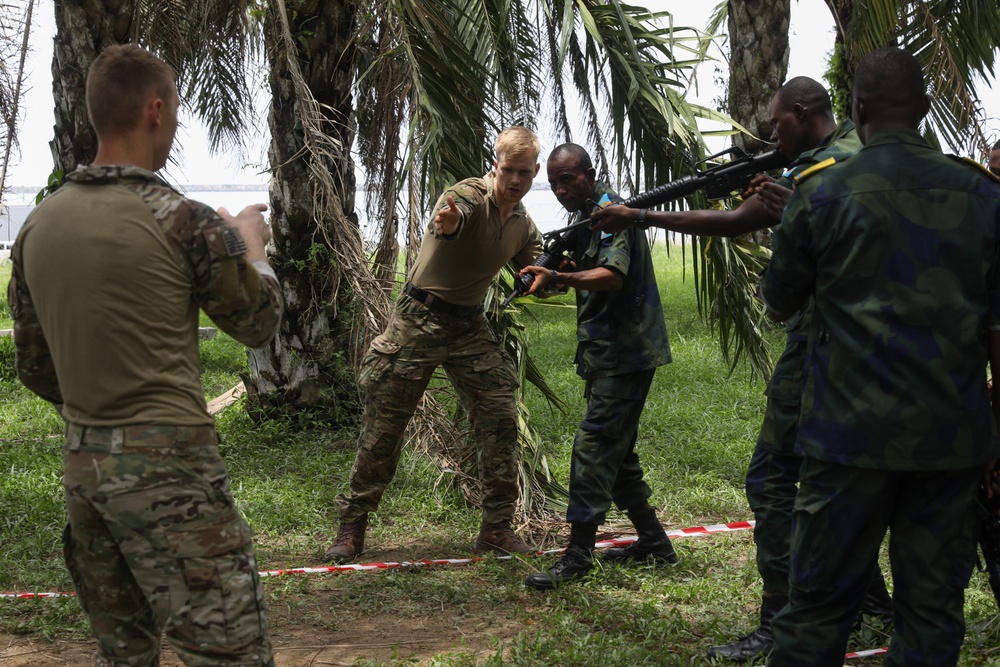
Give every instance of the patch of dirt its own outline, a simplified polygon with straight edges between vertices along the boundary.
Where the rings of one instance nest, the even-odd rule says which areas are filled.
[[[269,625],[278,629],[270,632],[277,667],[313,667],[350,666],[361,658],[385,663],[394,658],[415,658],[419,660],[447,652],[476,653],[489,649],[491,640],[512,638],[525,627],[522,623],[499,616],[487,609],[466,611],[460,614],[444,609],[424,617],[407,617],[389,613],[363,617],[339,615],[336,629],[296,625],[295,619],[287,617],[281,609],[269,610]],[[65,641],[49,642],[43,639],[0,633],[0,666],[5,667],[93,667],[96,641]],[[183,663],[164,643],[161,667],[183,667]]]

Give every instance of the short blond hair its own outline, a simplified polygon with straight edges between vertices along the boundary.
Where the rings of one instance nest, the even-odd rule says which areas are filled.
[[[511,126],[502,131],[498,136],[494,145],[495,153],[497,158],[503,156],[511,158],[526,154],[530,154],[537,161],[541,149],[539,141],[532,131],[522,126]]]

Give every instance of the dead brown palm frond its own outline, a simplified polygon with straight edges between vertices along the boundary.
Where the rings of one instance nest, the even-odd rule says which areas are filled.
[[[282,44],[296,94],[304,142],[304,154],[310,166],[310,174],[314,184],[313,214],[319,239],[339,260],[341,277],[351,281],[352,292],[362,311],[361,326],[355,327],[350,357],[359,365],[374,333],[385,328],[391,307],[390,296],[372,272],[357,227],[344,216],[340,194],[344,185],[335,181],[334,174],[344,172],[327,166],[348,154],[347,148],[339,144],[333,137],[340,136],[340,132],[326,132],[325,128],[330,122],[311,93],[297,62],[297,51],[282,0],[277,0],[283,34]],[[422,400],[408,431],[409,438],[414,439],[429,453],[443,474],[454,473],[454,478],[470,501],[477,502],[479,492],[468,474],[462,472],[466,464],[463,444],[465,440],[435,392],[428,392]],[[336,294],[331,294],[324,301],[337,304]]]
[[[0,66],[0,122],[3,126],[0,130],[0,141],[3,145],[3,160],[0,166],[0,207],[3,203],[3,196],[6,190],[6,177],[11,157],[17,141],[17,128],[20,111],[21,93],[25,75],[24,70],[28,50],[34,0],[29,0],[23,17],[16,14],[14,5],[4,3],[0,5]],[[19,27],[22,33],[18,39]]]

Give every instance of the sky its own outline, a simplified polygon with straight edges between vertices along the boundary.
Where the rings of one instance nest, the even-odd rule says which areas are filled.
[[[30,41],[32,48],[27,65],[27,90],[19,129],[20,155],[13,156],[8,171],[8,186],[38,186],[46,182],[52,163],[48,143],[53,134],[53,104],[51,88],[51,51],[54,32],[53,0],[36,0]],[[258,167],[244,162],[263,162],[266,154],[263,139],[250,149],[248,158],[241,159],[233,152],[214,156],[208,152],[206,135],[198,122],[182,108],[181,121],[173,154],[178,164],[167,167],[167,180],[181,184],[266,184],[267,178]],[[834,31],[831,16],[823,0],[795,0],[792,4],[788,77],[803,75],[821,81],[827,58],[833,46]],[[665,10],[673,14],[675,26],[705,27],[715,3],[710,0],[653,0],[645,4],[652,10]],[[708,106],[722,93],[714,83],[716,67],[725,72],[726,66],[717,52],[718,61],[706,63],[697,72],[689,99]],[[978,89],[991,118],[988,124],[993,133],[1000,135],[1000,86],[981,85]],[[266,128],[266,117],[259,121]]]

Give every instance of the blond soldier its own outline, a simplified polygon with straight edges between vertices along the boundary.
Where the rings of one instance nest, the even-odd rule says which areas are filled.
[[[483,488],[483,520],[475,548],[510,553],[533,552],[511,529],[517,495],[517,418],[515,396],[518,380],[514,365],[484,319],[482,302],[495,275],[510,261],[518,269],[530,263],[542,250],[542,238],[521,202],[538,171],[539,142],[530,131],[520,126],[504,129],[495,142],[496,158],[493,171],[484,177],[465,179],[442,193],[425,233],[419,253],[385,331],[374,340],[360,372],[360,383],[365,395],[364,413],[356,460],[351,472],[349,493],[338,496],[340,527],[334,543],[324,554],[325,561],[346,562],[362,551],[369,513],[377,510],[384,491],[394,475],[401,451],[404,431],[435,369],[443,366],[471,420],[479,451],[479,466]]]
[[[8,292],[13,317],[19,377],[30,390],[53,403],[65,419],[64,478],[69,523],[64,534],[64,554],[79,598],[98,640],[97,665],[158,666],[162,632],[187,666],[274,665],[264,618],[264,598],[253,553],[250,528],[235,509],[226,470],[217,450],[217,435],[200,386],[197,329],[200,308],[221,328],[248,346],[266,344],[278,328],[282,304],[279,286],[263,250],[270,235],[260,205],[248,207],[235,217],[184,198],[153,173],[166,164],[177,125],[178,98],[172,71],[162,60],[134,45],[108,47],[93,63],[87,81],[88,114],[99,140],[95,163],[68,174],[67,183],[35,209],[19,235],[12,252],[13,273]]]

